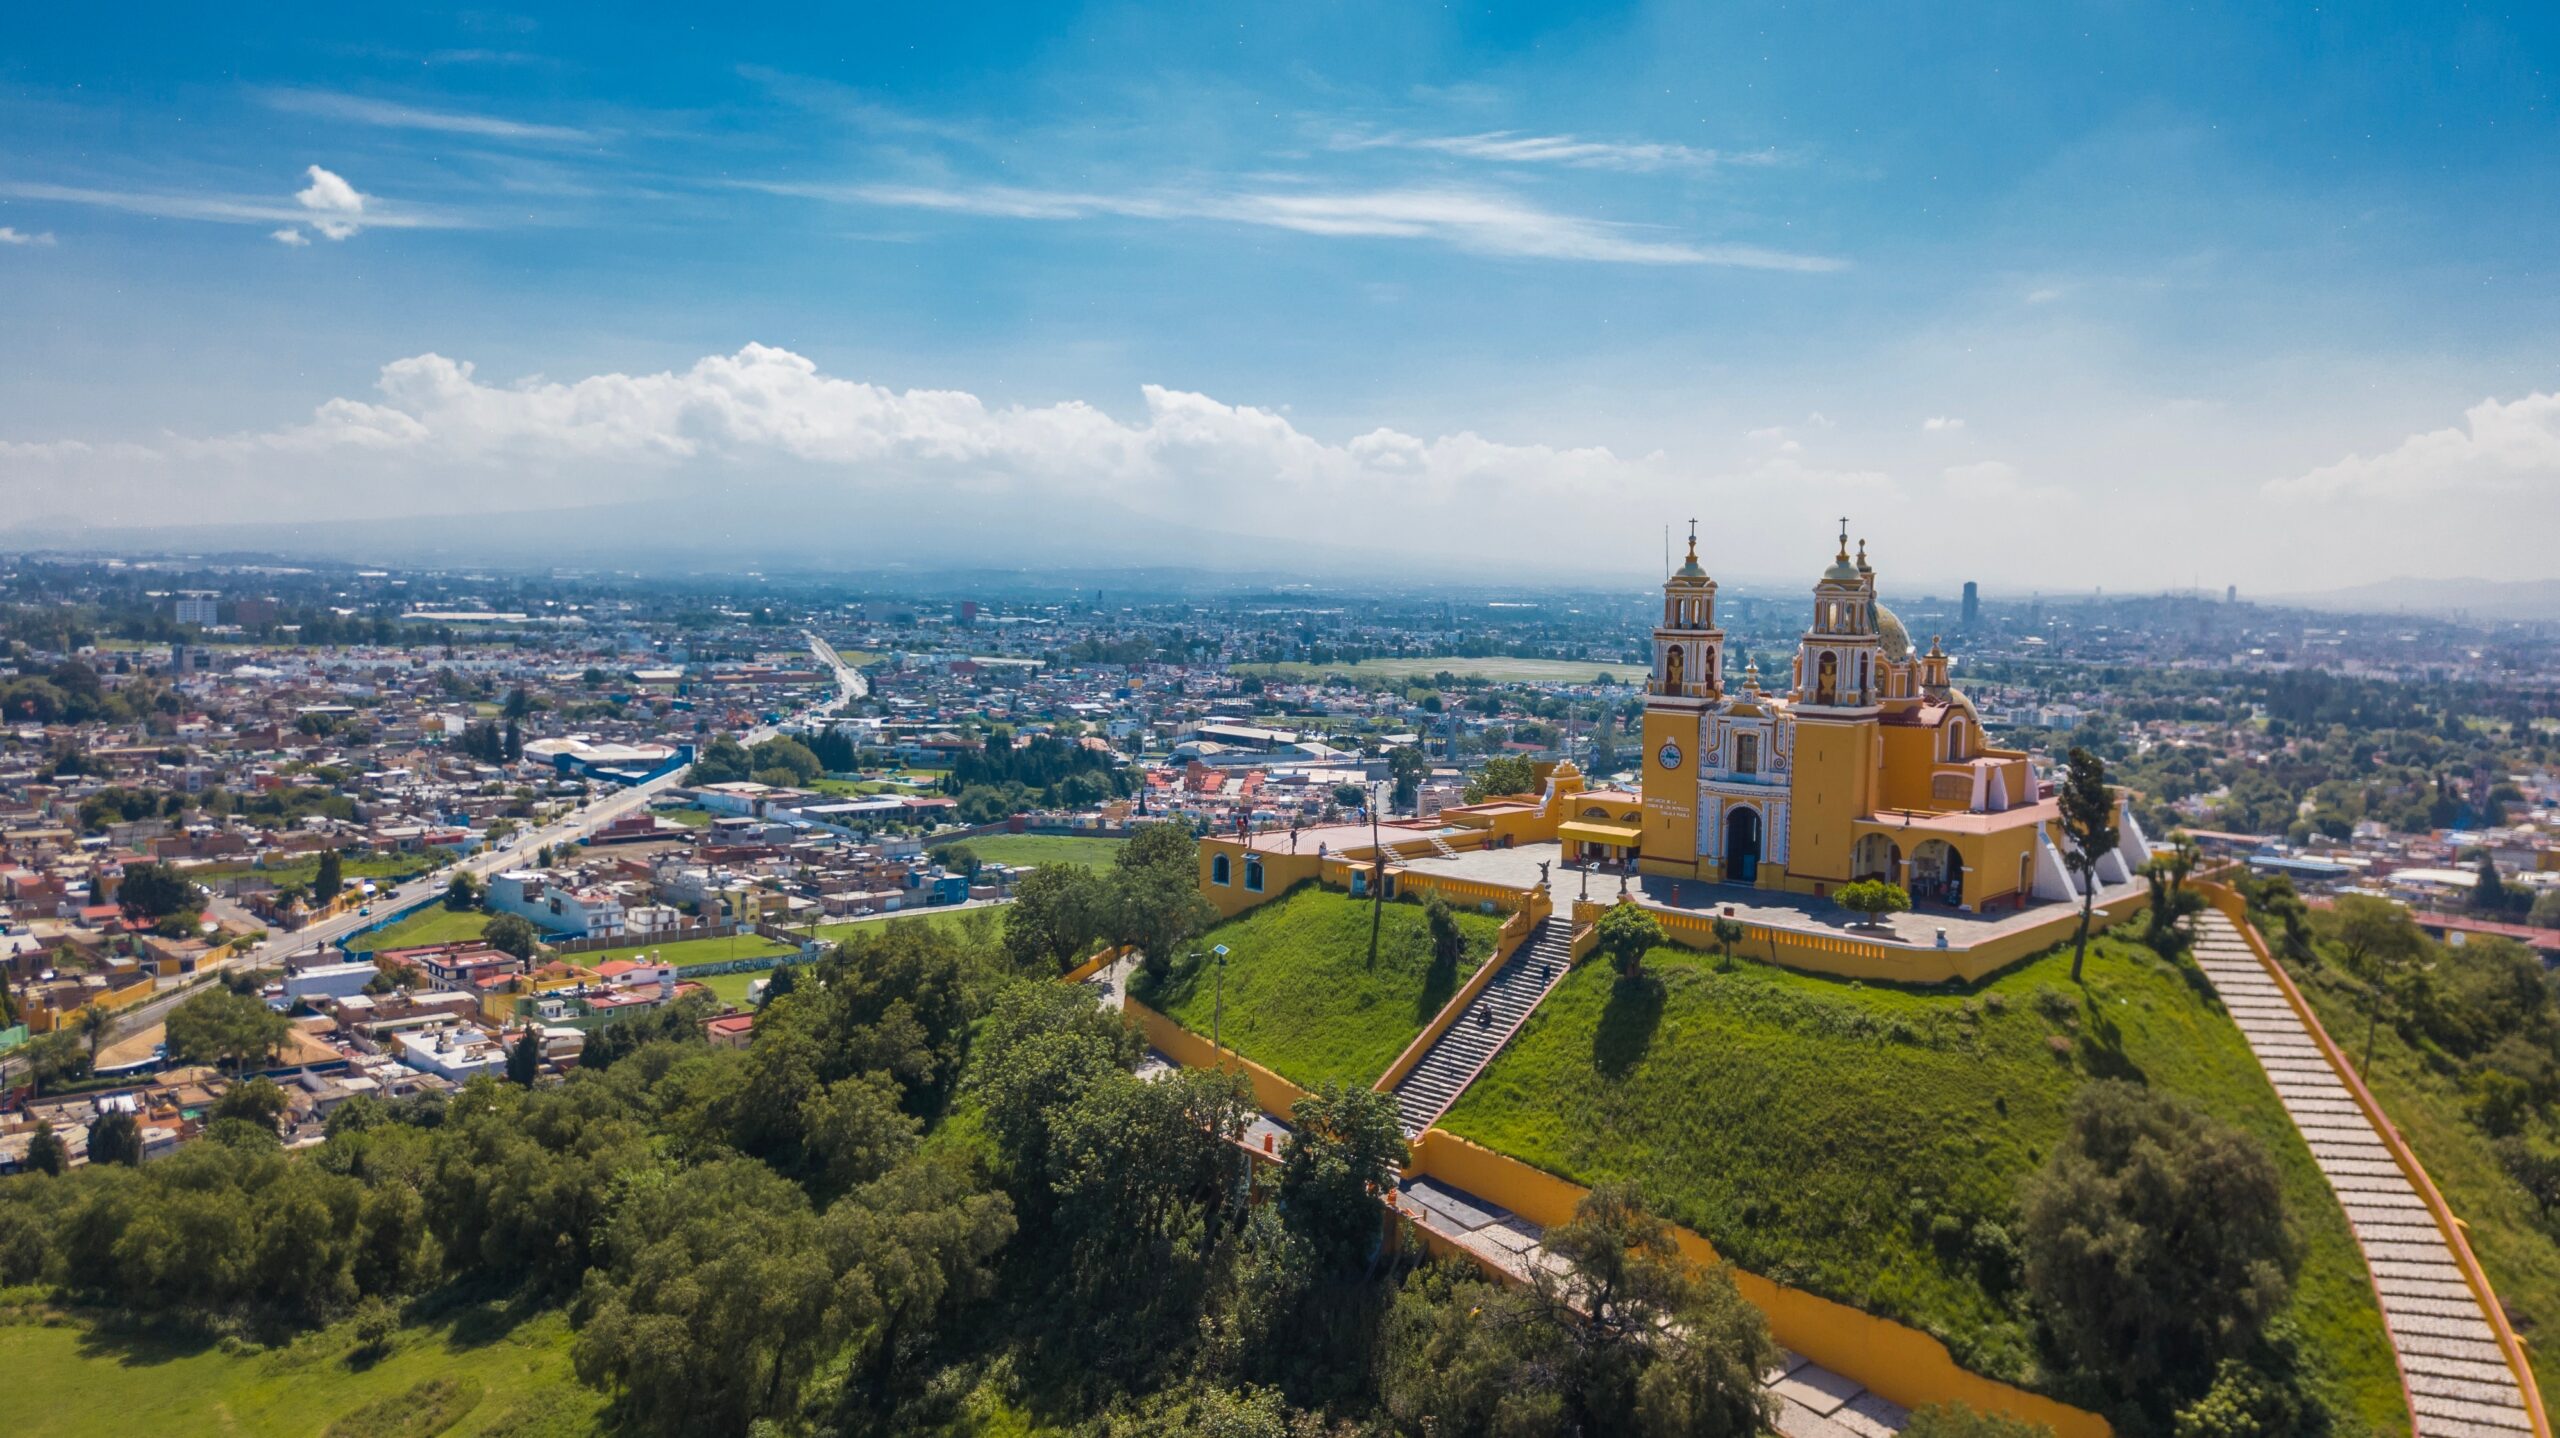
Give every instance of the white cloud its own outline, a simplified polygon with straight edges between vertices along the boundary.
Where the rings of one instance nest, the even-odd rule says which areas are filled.
[[[467,135],[483,138],[551,143],[587,143],[597,138],[591,132],[573,127],[524,122],[474,113],[430,109],[326,91],[295,89],[276,89],[262,92],[260,97],[270,108],[327,119],[381,127]]]
[[[1416,239],[1488,255],[1635,264],[1708,265],[1795,271],[1828,271],[1844,267],[1835,259],[1739,245],[1703,244],[1658,236],[1636,227],[1549,211],[1500,192],[1457,188],[1413,187],[1352,191],[1334,190],[1176,191],[1116,194],[988,185],[950,186],[873,184],[845,186],[769,183],[755,188],[821,200],[1026,220],[1065,221],[1104,217],[1159,221],[1207,221],[1251,225],[1322,236]]]
[[[2046,503],[2060,501],[2064,496],[2056,489],[2026,480],[2016,466],[2003,461],[1989,460],[1948,467],[1940,472],[1948,492],[1953,497],[1974,503]]]
[[[362,228],[426,229],[463,227],[470,221],[450,214],[409,205],[387,206],[376,197],[359,194],[339,176],[314,165],[305,170],[310,183],[294,195],[292,204],[265,198],[107,189],[36,182],[0,181],[0,197],[49,203],[72,204],[161,218],[250,225],[310,224],[326,233],[334,226],[353,234],[360,215]]]
[[[1776,150],[1724,152],[1669,143],[1600,141],[1569,135],[1534,135],[1507,130],[1443,136],[1349,132],[1334,137],[1334,148],[1349,150],[1393,148],[1439,153],[1508,164],[1541,164],[1638,172],[1678,168],[1703,169],[1723,165],[1771,165],[1780,161]]]
[[[1635,566],[1661,518],[1712,509],[1729,555],[1752,533],[1798,535],[1810,574],[1824,557],[1825,516],[1892,505],[1898,489],[1882,471],[1828,469],[1789,438],[1749,446],[1724,466],[1710,458],[1498,439],[1465,429],[1429,437],[1382,427],[1335,440],[1304,431],[1284,413],[1154,384],[1141,387],[1135,412],[1122,417],[1080,400],[1006,406],[957,390],[900,390],[831,375],[788,350],[753,344],[673,371],[494,384],[465,363],[430,353],[384,365],[372,395],[330,399],[299,424],[228,435],[0,442],[0,454],[28,482],[78,486],[121,516],[183,511],[205,522],[285,506],[309,519],[381,517],[415,512],[486,513],[609,503],[663,503],[671,515],[696,514],[718,497],[787,492],[820,520],[879,524],[902,506],[956,507],[1030,540],[1123,513],[1238,535],[1283,535],[1441,554],[1496,554],[1537,565]],[[1611,515],[1586,526],[1521,526],[1520,515],[1565,512]]]
[[[2379,455],[2353,456],[2299,475],[2270,482],[2265,488],[2278,498],[2304,500],[2373,499],[2435,501],[2463,495],[2526,497],[2546,502],[2560,489],[2560,395],[2536,392],[2508,403],[2486,398],[2465,411],[2463,425],[2413,435]]]
[[[333,241],[346,239],[358,232],[366,206],[366,198],[340,176],[315,164],[306,168],[311,184],[296,193],[296,199],[311,215],[310,223],[315,230]]]
[[[1924,420],[1921,427],[1924,432],[1951,432],[1963,429],[1965,421],[1960,418],[1941,416],[1933,416]]]
[[[55,236],[50,232],[23,232],[7,226],[0,226],[0,245],[21,246],[52,246],[55,242]]]
[[[289,247],[305,247],[310,243],[309,238],[296,228],[288,227],[272,231],[271,238]]]

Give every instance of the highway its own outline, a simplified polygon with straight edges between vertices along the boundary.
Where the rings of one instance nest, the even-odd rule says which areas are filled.
[[[641,784],[604,794],[536,829],[515,835],[506,842],[381,892],[368,904],[284,935],[274,936],[244,954],[204,968],[196,975],[119,1014],[114,1038],[160,1022],[172,1008],[230,969],[278,966],[297,956],[310,956],[380,921],[385,914],[440,899],[456,871],[467,871],[481,879],[529,861],[541,848],[577,842],[678,785],[685,770],[677,769]],[[827,718],[868,694],[868,682],[815,633],[804,631],[813,655],[834,671],[837,695],[804,711],[804,718]],[[739,736],[750,747],[775,735],[778,726],[760,725]]]

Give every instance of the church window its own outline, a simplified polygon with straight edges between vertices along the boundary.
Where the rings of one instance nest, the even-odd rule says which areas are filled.
[[[1758,735],[1749,733],[1736,734],[1734,741],[1734,771],[1739,774],[1756,774],[1758,770]]]
[[[1231,883],[1231,862],[1228,855],[1220,854],[1213,857],[1212,872],[1212,883],[1223,887]]]
[[[1684,669],[1684,651],[1681,646],[1673,645],[1667,650],[1664,693],[1676,696],[1682,693],[1685,680]]]
[[[1264,868],[1259,858],[1248,858],[1245,869],[1245,887],[1251,892],[1261,892],[1264,887]]]
[[[1830,705],[1836,703],[1839,684],[1838,657],[1836,653],[1826,650],[1818,658],[1815,692],[1815,704]]]

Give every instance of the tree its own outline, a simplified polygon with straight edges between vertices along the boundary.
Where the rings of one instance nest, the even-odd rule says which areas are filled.
[[[1884,879],[1867,879],[1852,882],[1835,891],[1834,897],[1841,906],[1862,916],[1863,925],[1873,925],[1881,915],[1910,910],[1911,902],[1908,892],[1900,885]]]
[[[1665,941],[1660,924],[1648,911],[1631,901],[1622,901],[1603,913],[1594,925],[1598,950],[1605,954],[1622,978],[1632,979],[1641,972],[1644,955]]]
[[[937,846],[928,851],[930,858],[948,871],[962,874],[974,879],[982,867],[983,862],[971,848],[963,843],[952,843]]]
[[[1466,803],[1476,803],[1502,796],[1529,794],[1536,791],[1538,782],[1534,763],[1524,755],[1499,755],[1492,758],[1469,779],[1465,792]]]
[[[156,920],[167,915],[195,910],[199,905],[196,887],[171,866],[157,861],[127,866],[117,889],[117,904],[125,914],[148,920]]]
[[[745,748],[729,735],[719,735],[697,753],[697,758],[686,774],[684,783],[694,786],[745,781],[751,772],[752,762]]]
[[[1005,911],[1005,949],[1018,968],[1064,972],[1100,936],[1112,897],[1102,876],[1077,864],[1044,864],[1016,884],[1014,901]]]
[[[216,988],[192,997],[171,1012],[164,1028],[170,1053],[182,1062],[214,1064],[239,1070],[251,1060],[267,1058],[282,1044],[291,1026],[287,1019],[254,997]]]
[[[1199,892],[1197,842],[1187,825],[1177,821],[1140,826],[1116,857],[1111,879],[1111,931],[1120,942],[1140,948],[1149,974],[1159,978],[1169,971],[1173,957],[1184,942],[1216,920],[1216,911]]]
[[[2066,778],[2059,794],[2060,824],[2065,842],[2062,858],[2082,890],[2081,913],[2077,929],[2071,976],[2073,983],[2081,982],[2087,942],[2092,925],[2098,866],[2102,857],[2122,842],[2115,796],[2108,786],[2103,761],[2085,748],[2073,747],[2068,753]]]
[[[2497,870],[2494,855],[2484,849],[2480,854],[2477,869],[2477,878],[2470,900],[2471,907],[2481,912],[2492,913],[2503,911],[2508,905],[2507,889]]]
[[[116,1022],[113,1013],[100,1003],[92,1002],[83,1006],[76,1016],[76,1029],[87,1046],[90,1067],[94,1069],[98,1053],[113,1032]]]
[[[103,1114],[88,1127],[87,1158],[92,1165],[122,1164],[128,1166],[138,1165],[142,1157],[142,1141],[139,1123],[132,1113],[120,1109]]]
[[[1391,1096],[1363,1087],[1346,1088],[1328,1081],[1318,1093],[1297,1100],[1291,1107],[1292,1133],[1283,1161],[1277,1192],[1288,1226],[1311,1244],[1320,1263],[1337,1272],[1357,1272],[1383,1233],[1382,1195],[1392,1189],[1406,1153],[1397,1107]]]
[[[1416,805],[1420,785],[1428,776],[1430,765],[1427,757],[1421,749],[1413,746],[1399,746],[1388,751],[1386,757],[1392,782],[1392,802],[1396,808],[1410,810]],[[1352,802],[1353,806],[1365,806],[1365,795]]]
[[[27,1151],[26,1165],[29,1171],[54,1176],[60,1176],[69,1166],[68,1146],[55,1133],[49,1121],[39,1121]]]
[[[799,740],[780,735],[756,745],[749,755],[750,772],[762,773],[780,770],[785,775],[780,784],[790,787],[805,786],[822,776],[824,768],[816,753]]]
[[[2560,929],[2560,886],[2543,890],[2535,899],[2529,913],[2528,922],[2535,927],[2550,929]]]
[[[467,912],[478,908],[481,902],[481,887],[475,875],[469,869],[456,869],[446,888],[443,904],[448,911]]]
[[[278,1084],[263,1076],[231,1085],[208,1113],[209,1120],[234,1119],[275,1132],[290,1106],[288,1097]]]
[[[538,1028],[529,1025],[509,1048],[507,1060],[507,1074],[509,1081],[526,1088],[532,1087],[538,1077],[542,1056],[541,1033]]]
[[[2258,1141],[2175,1100],[2115,1080],[2082,1090],[2063,1141],[2023,1189],[2021,1236],[2027,1284],[2059,1346],[2090,1379],[2124,1398],[2155,1405],[2189,1398],[2221,1358],[2244,1355],[2286,1301],[2297,1256],[2274,1163]]]
[[[1461,961],[1465,957],[1466,939],[1452,908],[1442,896],[1434,892],[1425,901],[1425,911],[1431,954],[1426,979],[1426,988],[1435,992],[1454,979]]]
[[[483,941],[491,947],[521,960],[530,960],[539,939],[533,925],[520,915],[502,913],[491,917],[483,932]]]
[[[340,852],[335,849],[326,849],[320,856],[312,886],[312,897],[315,905],[325,906],[332,901],[344,886],[343,861]]]
[[[1747,935],[1747,929],[1740,921],[1719,913],[1710,926],[1710,931],[1718,949],[1720,969],[1730,970],[1732,964],[1734,951]]]
[[[2193,839],[2182,830],[2171,833],[2168,850],[2147,860],[2141,871],[2151,893],[2146,915],[2146,943],[2165,956],[2173,957],[2185,947],[2187,937],[2180,925],[2205,907],[2203,895],[2187,887],[2187,880],[2202,857]]]
[[[68,1029],[57,1028],[30,1040],[19,1050],[36,1091],[40,1096],[52,1084],[77,1078],[89,1071],[89,1052],[76,1033]]]

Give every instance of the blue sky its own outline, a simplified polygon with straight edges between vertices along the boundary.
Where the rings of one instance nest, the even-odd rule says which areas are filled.
[[[0,65],[0,489],[18,515],[109,522],[522,510],[687,494],[848,497],[945,488],[1025,526],[1078,504],[1246,536],[1362,514],[1401,544],[1473,550],[1560,572],[1646,573],[1664,521],[1703,513],[1727,569],[1780,574],[1846,510],[1905,575],[2003,584],[2311,588],[2397,574],[2542,574],[2560,503],[2552,12],[2438,6],[980,6],[770,17],[685,6],[401,12],[390,6],[60,8],[18,17]]]

